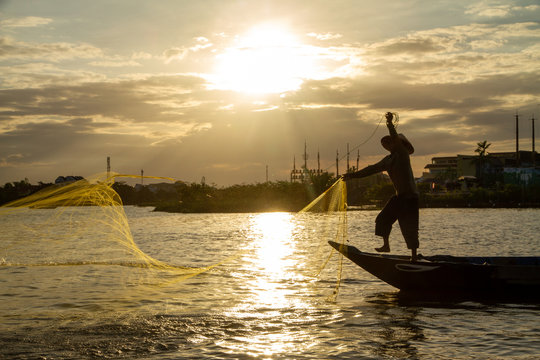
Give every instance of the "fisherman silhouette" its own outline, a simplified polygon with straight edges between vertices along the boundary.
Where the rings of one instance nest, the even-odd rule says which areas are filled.
[[[381,145],[391,153],[374,165],[370,165],[358,171],[342,175],[343,180],[348,180],[354,178],[360,178],[384,171],[388,173],[395,189],[396,194],[390,198],[376,219],[375,234],[383,238],[383,246],[374,250],[381,252],[390,252],[389,238],[393,224],[397,220],[408,248],[411,252],[411,261],[417,261],[417,248],[419,247],[418,232],[419,214],[418,193],[410,162],[410,156],[414,151],[414,147],[403,134],[398,134],[393,123],[394,114],[388,111],[385,115],[389,134],[381,139]]]

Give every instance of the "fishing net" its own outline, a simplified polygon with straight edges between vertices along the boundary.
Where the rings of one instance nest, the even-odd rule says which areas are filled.
[[[300,211],[301,213],[306,212],[332,213],[337,212],[342,212],[346,211],[347,203],[346,205],[347,196],[346,187],[346,183],[340,178],[328,189]]]
[[[330,240],[343,245],[348,241],[347,224],[347,195],[346,182],[340,178],[328,189],[299,212],[302,213],[315,213],[323,217],[323,230],[318,242],[316,256],[320,264],[319,268],[316,274],[318,276],[326,268],[333,256],[337,254],[338,258],[337,275],[337,282],[332,296],[328,299],[333,300],[337,297],[341,281],[343,265],[343,256],[327,244]]]
[[[99,174],[90,178],[64,184],[53,185],[25,198],[11,202],[0,207],[0,262],[1,267],[28,267],[53,268],[73,266],[91,266],[104,268],[112,266],[118,266],[128,270],[122,272],[124,278],[118,281],[125,283],[163,284],[170,282],[179,282],[212,269],[241,255],[244,250],[239,249],[231,256],[203,267],[190,267],[173,264],[159,260],[140,249],[133,237],[125,210],[119,195],[113,188],[114,180],[120,177],[133,177],[140,178],[140,176]],[[317,275],[326,267],[335,251],[327,244],[329,239],[343,244],[346,240],[347,229],[346,214],[346,184],[340,179],[302,210],[297,216],[316,216],[317,232],[312,241],[318,242],[317,253],[318,265],[313,265],[313,272]],[[337,295],[341,273],[341,259],[339,260],[338,281],[334,295]],[[145,176],[145,178],[171,180],[175,179]],[[325,223],[322,234],[320,223]],[[107,276],[112,272],[106,269]]]
[[[175,281],[189,278],[210,269],[218,264],[200,268],[172,265],[153,258],[138,247],[133,238],[120,196],[112,187],[115,177],[125,177],[130,175],[118,175],[108,176],[103,174],[66,184],[54,185],[27,197],[4,205],[0,208],[0,226],[3,230],[0,234],[0,266],[66,266],[87,265],[91,266],[112,265],[149,270],[141,273],[148,275],[164,274],[169,277],[173,276]],[[164,178],[149,177],[156,179],[168,179]]]

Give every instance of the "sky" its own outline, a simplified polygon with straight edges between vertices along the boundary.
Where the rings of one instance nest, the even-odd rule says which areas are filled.
[[[398,132],[404,133],[416,148],[411,160],[415,177],[420,177],[432,157],[474,153],[478,142],[488,140],[492,152],[515,151],[515,113],[520,114],[519,133],[521,150],[532,149],[532,116],[540,117],[540,3],[536,0],[434,1],[302,0],[268,1],[212,0],[174,1],[106,0],[81,1],[61,0],[0,0],[0,185],[27,178],[31,183],[52,182],[59,175],[89,176],[106,171],[106,158],[111,157],[111,171],[127,174],[170,177],[187,182],[204,182],[221,186],[265,182],[267,171],[269,181],[289,180],[294,160],[300,169],[306,145],[308,168],[317,169],[319,154],[321,168],[335,173],[337,155],[341,174],[346,166],[347,145],[351,151],[349,165],[362,167],[379,161],[386,153],[379,141],[388,132],[381,119],[387,110],[399,114]]]

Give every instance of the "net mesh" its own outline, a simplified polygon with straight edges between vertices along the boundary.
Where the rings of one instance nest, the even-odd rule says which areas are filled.
[[[4,205],[0,209],[0,228],[4,229],[0,234],[0,266],[47,266],[110,265],[144,269],[145,279],[152,275],[152,282],[156,281],[155,274],[162,274],[168,280],[180,281],[204,272],[238,257],[242,252],[241,250],[220,262],[203,267],[188,267],[166,263],[152,257],[139,248],[133,238],[121,198],[113,188],[114,180],[119,177],[132,177],[140,180],[140,176],[99,174],[90,178],[66,184],[54,185],[27,197]],[[319,274],[326,267],[335,251],[326,243],[329,239],[343,244],[347,239],[346,196],[346,183],[340,179],[334,183],[331,187],[300,211],[301,214],[311,214],[327,221],[324,233],[317,236],[317,251],[320,261],[319,269],[313,272]],[[339,259],[338,281],[334,293],[336,297],[341,277],[342,259]],[[169,178],[147,176],[144,178],[174,180]]]
[[[3,205],[0,209],[0,226],[5,230],[0,233],[0,265],[5,266],[64,266],[87,265],[114,265],[148,269],[177,275],[177,279],[184,279],[201,273],[218,265],[196,268],[167,264],[150,256],[140,249],[134,241],[121,199],[112,186],[116,177],[124,177],[128,175],[116,175],[108,176],[101,174],[90,178],[67,184],[51,186],[25,198]],[[166,178],[149,177],[156,179],[168,179]]]
[[[337,254],[338,258],[337,275],[337,280],[335,288],[329,300],[335,300],[338,294],[342,276],[343,266],[343,255],[327,245],[328,240],[332,240],[340,244],[344,244],[348,241],[347,224],[347,193],[346,182],[339,178],[332,186],[301,210],[301,213],[323,213],[327,220],[324,229],[323,236],[321,236],[318,244],[317,253],[321,260],[321,265],[317,272],[317,276],[326,268],[333,256]]]

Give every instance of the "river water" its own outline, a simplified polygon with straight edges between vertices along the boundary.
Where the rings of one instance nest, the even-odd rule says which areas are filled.
[[[536,359],[540,353],[540,304],[518,301],[499,303],[487,300],[438,300],[404,299],[397,290],[373,277],[345,259],[341,271],[337,255],[331,258],[322,272],[316,276],[330,250],[326,240],[334,240],[337,220],[326,215],[281,213],[247,214],[173,214],[153,212],[151,208],[124,207],[133,238],[143,252],[166,263],[199,268],[218,264],[210,270],[188,278],[151,269],[125,266],[106,237],[98,240],[92,231],[77,231],[78,217],[91,219],[92,208],[80,208],[70,215],[70,227],[57,215],[51,219],[52,209],[30,209],[17,215],[29,220],[25,225],[10,225],[13,220],[9,215],[0,220],[3,232],[0,262],[0,358],[29,359],[139,358],[148,359],[314,359]],[[420,252],[424,255],[540,255],[540,209],[422,209],[420,213]],[[348,241],[362,250],[370,251],[381,242],[373,234],[376,211],[350,211],[347,217]],[[393,253],[408,254],[397,225],[390,238]],[[32,237],[33,226],[46,218],[50,227],[42,226]],[[97,221],[93,226],[96,231],[109,225]],[[339,296],[331,297],[340,277]],[[67,234],[73,235],[73,242],[59,241]]]

